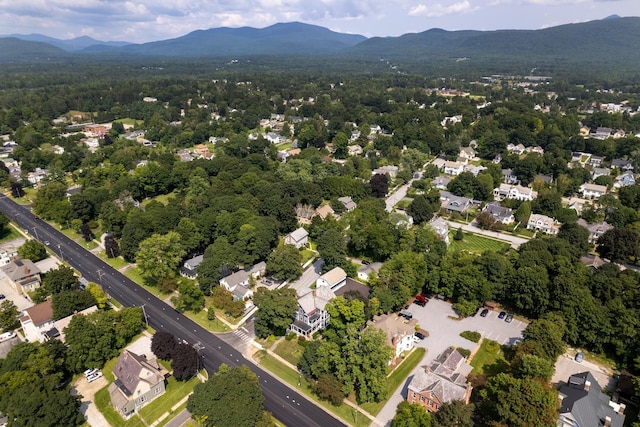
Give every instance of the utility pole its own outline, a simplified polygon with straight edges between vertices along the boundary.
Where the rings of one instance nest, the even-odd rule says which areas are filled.
[[[57,246],[59,250],[61,258],[61,259],[64,263],[64,258],[61,246],[61,244],[58,244]]]
[[[101,284],[102,282],[102,275],[105,273],[101,272],[103,271],[99,269],[98,271],[97,269],[97,273],[99,276],[99,280]]]
[[[31,228],[34,230],[34,234],[37,240],[39,240],[39,238],[37,232],[37,226],[36,228],[35,226]]]
[[[145,321],[145,322],[148,328],[149,325],[148,322],[148,318],[146,313],[145,306],[147,304],[144,304],[140,307],[142,308]]]

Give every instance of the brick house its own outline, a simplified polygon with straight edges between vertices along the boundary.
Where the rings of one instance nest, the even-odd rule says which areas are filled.
[[[28,293],[31,292],[40,287],[41,281],[40,270],[30,259],[21,259],[15,258],[1,269],[9,279],[12,286],[19,294],[27,296]]]
[[[458,400],[468,405],[472,388],[467,382],[467,377],[473,368],[465,360],[464,356],[454,348],[450,347],[436,358],[426,369],[415,374],[408,387],[407,402],[422,405],[428,412],[437,412],[442,404]]]

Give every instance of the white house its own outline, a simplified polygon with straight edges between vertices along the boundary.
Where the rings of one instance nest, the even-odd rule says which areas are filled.
[[[530,188],[519,185],[500,184],[499,187],[494,189],[494,198],[499,201],[506,199],[504,198],[526,201],[531,201],[537,197],[537,192]]]
[[[317,287],[325,286],[335,291],[344,285],[347,277],[346,273],[341,267],[336,267],[322,275],[317,279],[316,284]]]
[[[388,362],[392,363],[404,353],[409,352],[414,346],[414,336],[417,324],[417,319],[408,320],[395,314],[382,314],[384,315],[374,316],[372,320],[367,323],[367,328],[374,328],[382,330],[387,337],[386,344],[393,348],[393,352],[392,359]]]
[[[590,183],[586,183],[581,185],[579,189],[579,193],[581,193],[584,198],[591,199],[596,199],[603,195],[607,194],[607,187],[603,185],[592,184]]]
[[[285,237],[284,242],[285,244],[289,244],[294,246],[299,249],[307,245],[308,241],[308,233],[302,226],[289,234]]]
[[[531,229],[543,232],[543,233],[555,235],[559,233],[560,224],[553,218],[549,217],[545,215],[537,214],[532,214],[529,219],[527,225],[527,229]]]
[[[636,181],[634,173],[632,171],[628,170],[615,178],[613,187],[618,188],[635,185]]]
[[[246,308],[249,308],[252,304],[251,299],[253,296],[253,292],[249,287],[249,283],[250,275],[244,270],[240,270],[219,280],[220,285],[231,292],[235,301],[245,301]]]
[[[368,264],[362,264],[358,271],[358,278],[363,281],[367,283],[369,279],[372,272],[378,274],[378,273],[382,265],[381,261]]]
[[[329,324],[330,315],[325,309],[327,303],[337,296],[330,287],[318,284],[316,289],[306,294],[298,299],[298,306],[294,315],[294,321],[289,325],[289,330],[300,336],[304,336],[308,338],[312,337],[314,333],[323,329]]]
[[[464,165],[462,163],[458,162],[449,161],[445,161],[444,166],[444,173],[450,175],[456,176],[462,173],[464,169]]]

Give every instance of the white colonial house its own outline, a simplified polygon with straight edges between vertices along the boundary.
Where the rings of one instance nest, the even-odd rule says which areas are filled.
[[[530,188],[519,185],[500,184],[500,186],[494,189],[494,198],[499,201],[506,199],[514,199],[524,201],[531,201],[537,198],[537,192]]]
[[[556,219],[540,214],[532,214],[529,219],[527,225],[527,229],[530,229],[543,232],[543,233],[555,235],[559,232],[560,225]]]
[[[456,176],[460,174],[464,171],[464,166],[463,164],[459,162],[449,161],[445,161],[444,164],[444,173],[448,175],[451,175]]]
[[[579,189],[579,193],[586,199],[597,199],[603,195],[607,194],[607,187],[603,185],[592,184],[590,183],[586,183],[581,185]]]

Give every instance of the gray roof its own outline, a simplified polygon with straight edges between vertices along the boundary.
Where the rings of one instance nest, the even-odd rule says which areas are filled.
[[[431,392],[436,395],[441,402],[450,402],[454,400],[460,400],[464,401],[467,391],[466,377],[470,373],[472,368],[464,360],[464,356],[453,348],[449,348],[437,357],[425,371],[420,371],[415,374],[408,387],[411,390],[417,393]]]
[[[291,238],[296,242],[298,242],[302,240],[303,239],[308,237],[308,232],[303,228],[301,227],[297,229],[290,233]]]
[[[240,270],[236,272],[221,279],[225,281],[230,289],[232,289],[241,284],[245,281],[249,281],[249,276],[245,270]]]
[[[512,209],[503,207],[497,202],[491,202],[486,205],[485,209],[489,214],[495,218],[500,219],[507,218],[511,217],[512,213]]]
[[[203,261],[203,255],[198,255],[194,257],[185,261],[184,266],[185,267],[191,270],[192,270],[196,269],[199,264]]]
[[[356,203],[350,198],[352,197],[344,196],[346,197],[342,197],[338,198],[338,202],[339,200],[344,206],[347,211],[350,211],[356,208]]]
[[[13,281],[16,282],[28,277],[39,274],[41,272],[35,264],[31,260],[27,259],[14,259],[13,261],[6,265],[2,267],[3,272]]]
[[[600,387],[596,380],[591,373],[587,371],[570,376],[568,383],[564,383],[560,389],[561,404],[560,411],[561,418],[571,418],[581,427],[601,427],[606,417],[610,417],[611,421],[610,427],[622,427],[624,422],[625,416],[617,412],[611,405],[609,397],[602,392]]]
[[[144,381],[148,383],[152,386],[164,380],[164,376],[161,372],[155,359],[151,360],[147,360],[145,356],[140,356],[128,350],[124,350],[118,359],[113,371],[118,387],[123,391],[125,395],[130,396],[134,393],[140,381]]]

